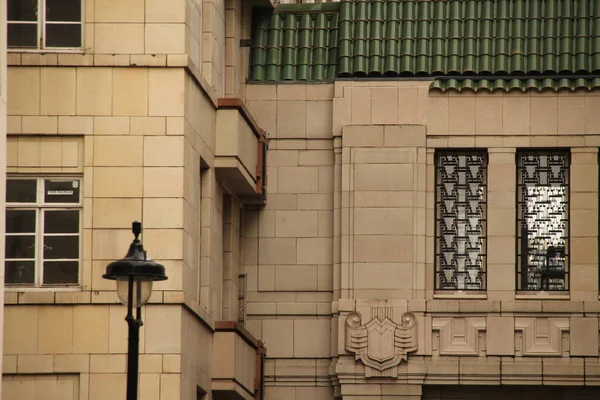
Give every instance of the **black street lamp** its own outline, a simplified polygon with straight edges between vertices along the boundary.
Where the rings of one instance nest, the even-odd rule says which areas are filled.
[[[141,317],[141,308],[149,299],[151,294],[153,281],[161,281],[167,279],[164,266],[147,258],[146,252],[139,238],[143,225],[135,220],[132,224],[132,231],[135,237],[126,256],[122,259],[111,263],[107,266],[106,273],[102,278],[116,280],[118,297],[123,304],[127,306],[127,314],[125,320],[127,321],[129,330],[128,347],[127,383],[127,400],[136,400],[137,396],[139,356],[139,331],[143,323]],[[132,316],[134,306],[136,310],[136,317]]]

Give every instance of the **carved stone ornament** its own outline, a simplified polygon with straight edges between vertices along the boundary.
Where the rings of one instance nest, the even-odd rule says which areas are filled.
[[[346,350],[355,354],[355,360],[361,360],[365,367],[365,377],[390,377],[397,378],[397,367],[403,360],[407,361],[407,353],[417,349],[417,326],[414,314],[407,312],[402,315],[400,324],[397,324],[390,319],[392,313],[371,313],[372,319],[363,326],[361,313],[353,312],[346,317]]]

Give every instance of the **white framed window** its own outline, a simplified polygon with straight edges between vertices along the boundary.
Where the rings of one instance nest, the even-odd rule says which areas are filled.
[[[8,177],[6,183],[5,285],[11,287],[59,287],[79,285],[81,260],[82,205],[81,178],[65,177]]]
[[[30,49],[80,49],[83,44],[82,14],[83,10],[82,0],[7,0],[7,42],[8,48]]]

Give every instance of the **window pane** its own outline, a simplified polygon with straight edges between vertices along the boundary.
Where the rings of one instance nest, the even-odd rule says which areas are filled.
[[[79,263],[76,261],[51,261],[53,262],[44,261],[43,280],[43,284],[78,284],[78,275]]]
[[[44,198],[45,203],[79,203],[80,194],[80,182],[77,180],[62,181],[54,180],[44,180],[45,187]]]
[[[5,284],[33,284],[35,281],[35,261],[5,261]]]
[[[79,236],[44,236],[44,259],[75,259],[79,258]]]
[[[7,23],[7,43],[8,47],[30,47],[37,48],[38,44],[37,39],[37,24],[27,24]]]
[[[46,0],[46,21],[81,21],[81,0]]]
[[[6,181],[7,188],[6,189],[6,202],[25,203],[36,203],[36,194],[37,180],[22,180],[10,179]]]
[[[72,210],[66,211],[62,210],[58,211],[53,210],[44,212],[44,233],[79,233],[79,210]]]
[[[35,236],[18,236],[6,235],[5,244],[5,256],[7,259],[16,258],[35,258]]]
[[[8,0],[7,9],[7,21],[37,21],[37,8],[38,0]]]
[[[437,156],[436,197],[436,290],[484,290],[486,282],[485,278],[486,258],[486,190],[487,154],[480,152],[453,152],[439,152]]]
[[[568,199],[569,153],[562,151],[551,152],[541,151],[537,152],[520,152],[518,159],[518,217],[518,271],[518,290],[568,290]]]
[[[46,47],[66,47],[70,48],[81,47],[81,24],[46,24]]]
[[[36,219],[36,210],[16,210],[12,209],[10,210],[6,210],[6,233],[35,233]]]

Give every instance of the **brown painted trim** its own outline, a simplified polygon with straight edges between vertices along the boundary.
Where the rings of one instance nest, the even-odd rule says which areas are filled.
[[[234,332],[238,334],[250,345],[256,350],[263,349],[264,347],[263,343],[255,338],[249,331],[245,329],[242,325],[235,321],[215,321],[215,332]]]
[[[218,108],[233,109],[237,109],[249,125],[257,138],[261,141],[264,141],[266,136],[264,130],[260,128],[260,127],[250,112],[242,99],[238,98],[218,98]]]

